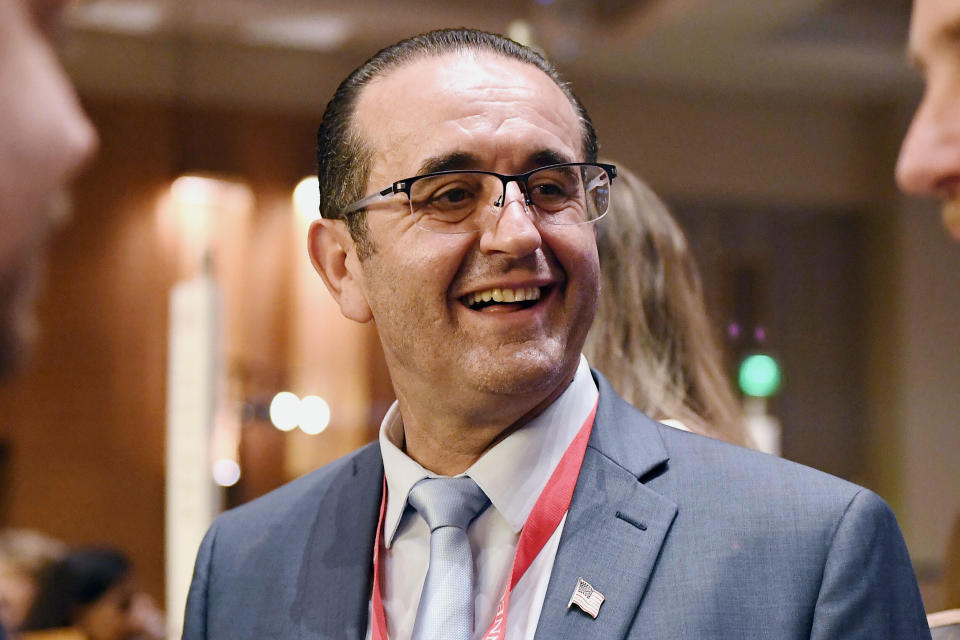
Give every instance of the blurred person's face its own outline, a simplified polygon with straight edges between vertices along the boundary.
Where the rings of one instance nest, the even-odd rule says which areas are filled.
[[[936,197],[942,200],[944,225],[960,241],[960,3],[955,0],[915,0],[909,36],[909,57],[922,73],[926,84],[924,95],[902,146],[896,170],[898,183],[904,191],[913,194]]]
[[[23,622],[36,594],[37,587],[36,583],[32,577],[4,562],[0,562],[0,623],[6,629],[12,631],[18,629]]]
[[[83,608],[75,622],[75,626],[82,630],[90,640],[126,640],[133,637],[136,631],[132,613],[136,592],[131,578],[127,577],[106,591],[99,599]]]
[[[32,292],[37,283],[43,250],[56,213],[63,211],[63,189],[97,145],[95,132],[79,106],[75,93],[59,64],[47,38],[55,30],[63,0],[0,0],[0,374],[18,362],[33,333]]]

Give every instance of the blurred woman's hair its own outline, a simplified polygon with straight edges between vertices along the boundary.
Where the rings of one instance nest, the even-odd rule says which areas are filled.
[[[67,546],[62,542],[52,537],[37,531],[26,529],[5,529],[0,532],[0,564],[34,578],[50,563],[63,557],[67,551]]]
[[[61,628],[74,625],[84,608],[94,603],[131,574],[131,564],[125,555],[118,551],[104,547],[91,547],[70,552],[60,560],[51,564],[40,576],[38,594],[23,626],[24,631]]]
[[[0,532],[0,620],[10,636],[20,628],[33,602],[38,589],[38,582],[45,568],[66,554],[67,546],[59,540],[40,532],[26,529],[6,529]]]
[[[707,314],[698,268],[684,235],[664,204],[642,180],[618,164],[618,178],[612,190],[610,209],[597,226],[602,288],[596,317],[583,350],[590,362],[607,377],[618,394],[656,420],[677,420],[690,430],[745,446],[750,443],[742,412],[725,371],[723,353]]]

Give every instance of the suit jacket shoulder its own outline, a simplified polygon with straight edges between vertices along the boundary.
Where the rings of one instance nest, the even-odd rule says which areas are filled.
[[[538,631],[537,639],[585,637],[624,638],[929,638],[912,567],[893,514],[880,498],[864,488],[801,465],[655,423],[619,398],[601,375],[594,373],[601,391],[597,417],[561,540]],[[566,605],[579,576],[608,597],[595,621]]]
[[[251,502],[218,516],[201,545],[188,600],[183,636],[184,640],[266,638],[362,638],[365,633],[373,542],[380,501],[383,473],[378,443],[374,443]]]

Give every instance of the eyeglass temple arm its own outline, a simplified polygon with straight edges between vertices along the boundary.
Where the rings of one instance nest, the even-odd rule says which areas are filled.
[[[590,191],[600,186],[605,182],[608,184],[610,183],[609,176],[605,174],[601,174],[595,178],[586,185],[586,190]]]
[[[341,211],[341,216],[345,216],[365,208],[372,204],[385,200],[397,192],[396,185],[392,185],[382,190],[361,199],[353,203]]]
[[[598,166],[604,170],[604,172],[596,176],[591,182],[586,185],[586,189],[589,191],[598,186],[600,186],[606,178],[610,183],[617,175],[616,167],[613,165],[598,164]]]

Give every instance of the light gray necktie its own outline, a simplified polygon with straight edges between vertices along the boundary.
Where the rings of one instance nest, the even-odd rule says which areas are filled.
[[[452,478],[427,478],[417,482],[408,495],[408,502],[426,521],[431,531],[429,564],[420,599],[411,640],[471,640],[474,619],[473,602],[473,559],[466,529],[489,503],[489,499],[470,477]]]

